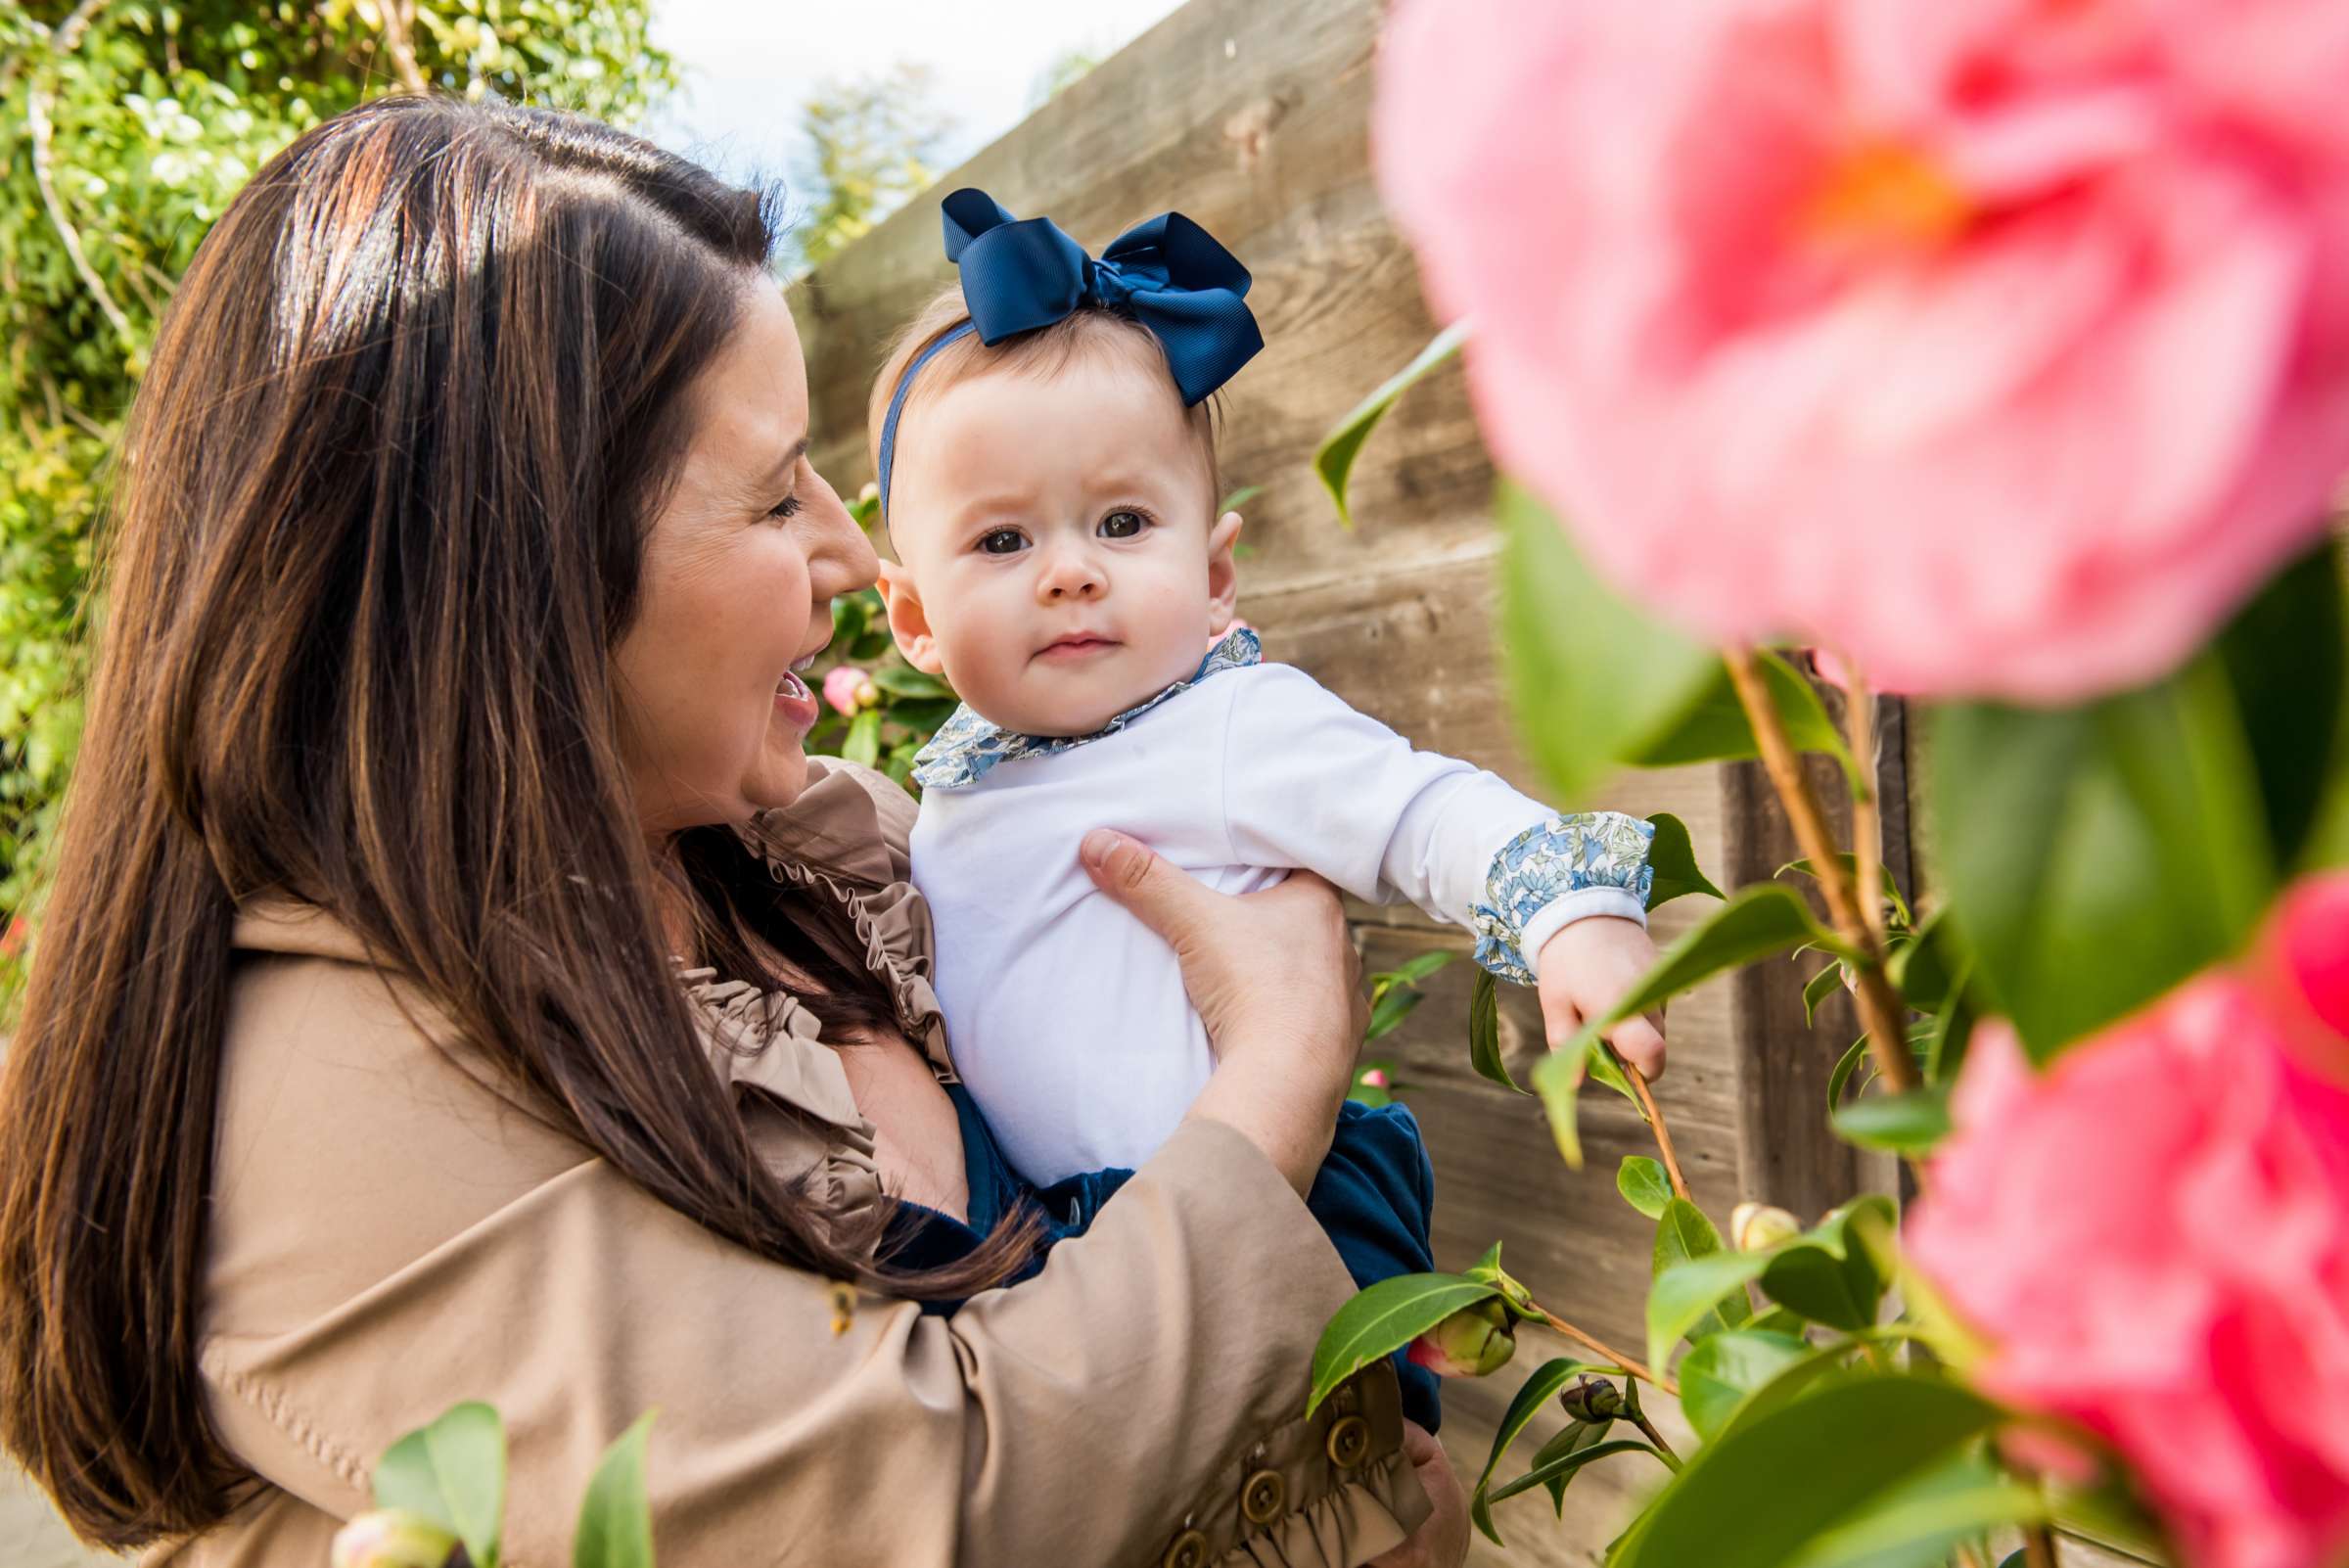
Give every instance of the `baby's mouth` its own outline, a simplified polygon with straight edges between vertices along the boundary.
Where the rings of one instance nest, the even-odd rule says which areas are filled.
[[[1070,634],[1056,639],[1036,652],[1035,658],[1058,661],[1082,659],[1105,653],[1122,645],[1117,640],[1100,634],[1086,632]]]

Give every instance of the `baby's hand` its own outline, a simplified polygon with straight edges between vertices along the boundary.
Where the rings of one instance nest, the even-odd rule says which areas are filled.
[[[1620,917],[1594,915],[1573,921],[1554,934],[1540,949],[1538,988],[1548,1044],[1553,1050],[1571,1039],[1587,1020],[1605,1016],[1657,960],[1657,951],[1646,931],[1637,922]],[[1604,1032],[1604,1037],[1623,1059],[1651,1081],[1663,1073],[1667,1060],[1661,1013],[1628,1018]]]

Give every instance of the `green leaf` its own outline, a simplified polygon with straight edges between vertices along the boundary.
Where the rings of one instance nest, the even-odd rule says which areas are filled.
[[[1638,1452],[1654,1454],[1655,1451],[1645,1443],[1634,1440],[1612,1440],[1570,1449],[1539,1463],[1527,1472],[1488,1494],[1488,1506],[1532,1489],[1570,1477],[1589,1463],[1620,1453]]]
[[[1399,1276],[1375,1283],[1351,1299],[1324,1327],[1314,1354],[1308,1415],[1342,1383],[1361,1368],[1400,1349],[1455,1311],[1499,1293],[1497,1284],[1452,1274],[1427,1273]]]
[[[1889,866],[1879,866],[1883,901],[1893,909],[1896,925],[1911,922],[1911,912]],[[1782,876],[1791,871],[1817,880],[1817,870],[1810,857],[1803,857],[1781,864],[1773,875]],[[1836,856],[1844,867],[1847,878],[1856,889],[1858,885],[1857,856],[1847,852]]]
[[[1691,894],[1701,894],[1719,899],[1726,896],[1706,877],[1696,863],[1688,830],[1680,817],[1659,811],[1646,818],[1655,830],[1647,861],[1653,877],[1645,907],[1651,911],[1674,899]]]
[[[1234,490],[1222,498],[1218,507],[1218,514],[1238,510],[1264,491],[1262,484],[1250,484]]]
[[[1503,661],[1518,733],[1560,801],[1578,802],[1616,767],[1618,761],[1675,724],[1719,667],[1717,655],[1622,601],[1586,570],[1557,521],[1526,491],[1504,482],[1497,495],[1497,514],[1504,534],[1499,574]]]
[[[1849,1080],[1868,1051],[1868,1037],[1864,1033],[1852,1042],[1839,1059],[1831,1073],[1827,1092],[1830,1113],[1840,1104]]]
[[[1470,1003],[1469,1036],[1471,1062],[1476,1072],[1487,1080],[1521,1093],[1526,1092],[1509,1074],[1502,1060],[1498,1036],[1497,980],[1493,975],[1480,967],[1474,979]]]
[[[1472,333],[1471,324],[1463,319],[1447,327],[1403,369],[1379,386],[1324,438],[1314,454],[1313,468],[1330,496],[1342,525],[1349,529],[1355,526],[1346,495],[1351,470],[1364,442],[1401,395],[1431,370],[1455,353]]]
[[[1716,1252],[1681,1261],[1661,1270],[1650,1287],[1646,1313],[1648,1365],[1661,1370],[1667,1363],[1672,1348],[1682,1338],[1697,1334],[1709,1323],[1716,1334],[1724,1327],[1716,1307],[1734,1299],[1738,1309],[1750,1313],[1743,1294],[1746,1283],[1762,1276],[1772,1258],[1765,1252]]]
[[[607,1449],[592,1476],[580,1507],[573,1554],[574,1568],[655,1568],[652,1522],[647,1494],[647,1449],[654,1412],[648,1410]]]
[[[852,660],[862,662],[878,660],[887,654],[894,645],[894,638],[885,626],[863,631],[852,640],[848,651]]]
[[[2043,711],[1953,704],[1934,712],[1931,740],[1937,849],[1953,914],[1977,961],[1979,977],[2038,1061],[2142,1004],[2236,947],[2253,927],[2276,884],[2244,728],[2223,669],[2206,655],[2169,681],[2079,709]]]
[[[1967,958],[1953,981],[1951,994],[1934,1018],[1932,1029],[1927,1036],[1922,1066],[1926,1083],[1940,1088],[1953,1084],[1963,1062],[1975,1020],[1973,1005],[1964,989],[1971,975],[1972,960]]]
[[[1563,1496],[1572,1478],[1572,1473],[1550,1473],[1556,1460],[1590,1448],[1603,1440],[1615,1423],[1607,1421],[1573,1421],[1556,1433],[1537,1451],[1531,1468],[1545,1471],[1542,1483],[1549,1493],[1555,1513],[1562,1518]]]
[[[1642,1156],[1626,1156],[1620,1164],[1617,1183],[1620,1194],[1635,1209],[1650,1219],[1661,1219],[1674,1196],[1666,1174],[1657,1160]]]
[[[1969,961],[1958,948],[1945,910],[1935,910],[1908,941],[1897,944],[1886,964],[1887,978],[1911,1009],[1937,1014],[1950,997],[1959,972]]]
[[[1908,1482],[1919,1469],[1990,1430],[2001,1418],[1998,1408],[1955,1385],[1910,1376],[1862,1378],[1826,1388],[1735,1429],[1695,1454],[1623,1540],[1613,1568],[1782,1568],[1813,1541],[1847,1522]]]
[[[1591,1050],[1586,1064],[1589,1080],[1613,1090],[1638,1110],[1643,1123],[1649,1121],[1630,1082],[1625,1065],[1610,1047],[1602,1042]]]
[[[1707,682],[1675,725],[1626,755],[1624,760],[1640,766],[1657,767],[1759,757],[1758,743],[1726,667],[1716,661]],[[1843,736],[1828,715],[1814,684],[1780,656],[1766,649],[1757,651],[1756,662],[1765,685],[1796,750],[1833,755],[1849,777],[1858,777]]]
[[[478,1401],[455,1405],[433,1422],[399,1439],[383,1455],[372,1475],[376,1506],[407,1508],[458,1536],[470,1559],[481,1568],[495,1568],[498,1559],[506,1472],[506,1438],[501,1418],[493,1407]]]
[[[2276,864],[2288,867],[2299,861],[2316,827],[2328,777],[2341,761],[2345,683],[2349,683],[2349,631],[2343,606],[2344,546],[2337,536],[2328,538],[2273,578],[2223,632],[2215,647],[2228,674],[2254,763]]]
[[[1676,1368],[1682,1411],[1699,1436],[1707,1442],[1714,1441],[1730,1422],[1739,1407],[1751,1395],[1794,1364],[1819,1353],[1800,1338],[1785,1334],[1743,1328],[1717,1333],[1699,1341]]]
[[[1815,1025],[1818,1006],[1843,987],[1844,964],[1839,960],[1829,964],[1814,976],[1805,986],[1803,995],[1807,1026]]]
[[[1363,1038],[1365,1043],[1378,1039],[1398,1027],[1424,998],[1423,993],[1405,985],[1398,985],[1379,997],[1372,1009]]]
[[[1451,951],[1436,950],[1419,954],[1382,977],[1406,985],[1416,985],[1451,962],[1459,955]]]
[[[1539,1367],[1518,1390],[1498,1425],[1487,1462],[1473,1488],[1472,1519],[1497,1545],[1501,1542],[1480,1504],[1487,1486],[1505,1453],[1549,1399],[1559,1394],[1573,1379],[1594,1368],[1592,1363],[1569,1359],[1555,1359]]]
[[[1902,1093],[1869,1096],[1837,1108],[1830,1117],[1835,1130],[1848,1141],[1866,1147],[1890,1150],[1905,1155],[1922,1155],[1937,1145],[1951,1130],[1950,1110],[1944,1093],[1929,1087]]]
[[[1534,1092],[1540,1097],[1555,1143],[1565,1164],[1572,1170],[1581,1170],[1583,1157],[1579,1134],[1579,1091],[1589,1056],[1604,1047],[1593,1038],[1585,1036],[1571,1045],[1543,1056],[1536,1065],[1531,1076]]]
[[[2042,1520],[2046,1514],[2045,1501],[2036,1489],[2015,1483],[1979,1456],[1968,1455],[1937,1465],[1890,1488],[1839,1523],[1813,1538],[1785,1566],[1789,1568],[1942,1568],[1957,1543],[1992,1530]]]
[[[869,766],[878,759],[882,715],[878,709],[867,709],[856,714],[842,744],[841,755],[845,761]]]
[[[881,690],[893,696],[907,699],[953,700],[954,694],[950,686],[938,676],[902,665],[890,665],[876,669],[871,674],[874,684]]]
[[[1772,1300],[1813,1321],[1850,1332],[1871,1326],[1892,1268],[1890,1238],[1897,1222],[1891,1199],[1875,1193],[1839,1207],[1803,1236],[1772,1250],[1760,1283]]]

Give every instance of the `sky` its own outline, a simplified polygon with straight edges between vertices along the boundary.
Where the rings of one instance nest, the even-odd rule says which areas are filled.
[[[949,168],[1012,128],[1029,113],[1037,79],[1072,49],[1105,58],[1176,9],[1178,0],[654,0],[653,35],[678,62],[681,90],[645,127],[654,140],[738,180],[791,175],[800,150],[798,112],[807,97],[827,79],[876,76],[899,59],[931,67],[940,106],[958,125],[941,166]]]

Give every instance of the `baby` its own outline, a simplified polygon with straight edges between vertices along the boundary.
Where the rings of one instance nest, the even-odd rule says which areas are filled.
[[[1649,824],[1615,812],[1561,816],[1468,763],[1420,751],[1290,667],[1261,662],[1257,636],[1235,622],[1237,513],[1216,514],[1219,482],[1210,393],[1261,347],[1242,266],[1198,226],[1172,212],[1129,232],[1094,260],[1045,219],[1018,222],[982,193],[965,189],[944,200],[947,248],[962,280],[908,326],[875,387],[871,422],[882,513],[897,559],[881,569],[891,629],[909,664],[947,679],[964,704],[916,760],[922,801],[911,869],[939,928],[937,982],[954,1065],[1014,1164],[1036,1184],[1140,1165],[1174,1130],[1212,1072],[1212,1048],[1168,946],[1095,888],[1077,860],[1078,842],[1093,826],[1120,828],[1218,891],[1244,894],[1307,868],[1364,899],[1409,901],[1478,935],[1477,959],[1499,976],[1538,985],[1549,1038],[1562,1040],[1653,962],[1644,923]],[[1426,1167],[1408,1112],[1347,1107],[1331,1161],[1370,1172],[1337,1220],[1316,1206],[1359,1282],[1426,1267]],[[1662,1038],[1640,1022],[1615,1032],[1617,1048],[1651,1074],[1662,1065]]]

